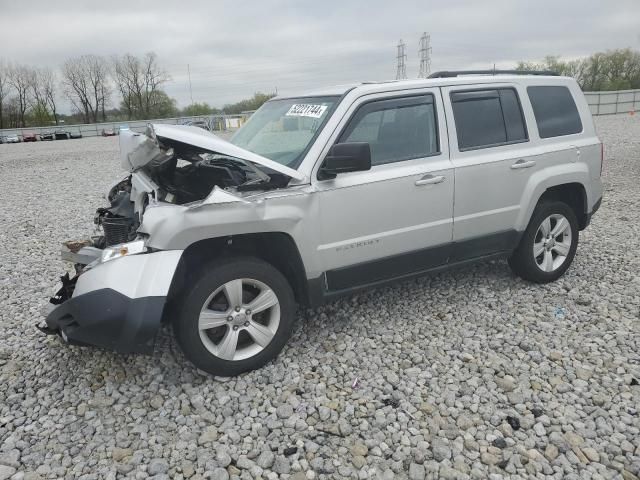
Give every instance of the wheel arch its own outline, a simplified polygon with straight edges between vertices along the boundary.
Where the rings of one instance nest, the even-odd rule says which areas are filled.
[[[540,197],[536,205],[544,201],[560,201],[568,205],[573,211],[578,221],[579,230],[583,230],[588,225],[588,205],[586,189],[583,184],[576,182],[572,182],[553,186],[545,190]]]
[[[521,205],[526,206],[520,211],[520,215],[516,223],[516,230],[525,231],[535,209],[542,201],[549,200],[562,201],[570,206],[578,219],[579,229],[583,230],[589,224],[589,206],[593,200],[589,198],[589,191],[587,187],[590,183],[588,170],[581,164],[564,164],[539,171],[532,176],[523,193]]]
[[[289,234],[281,232],[263,232],[202,239],[191,244],[183,252],[173,277],[169,291],[168,298],[169,304],[173,303],[196,276],[200,272],[213,260],[227,256],[250,256],[262,259],[272,265],[281,272],[290,284],[297,302],[304,305],[309,304],[309,293],[307,285],[306,271],[298,248],[294,240]]]

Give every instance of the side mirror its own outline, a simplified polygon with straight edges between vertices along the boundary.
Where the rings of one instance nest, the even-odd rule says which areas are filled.
[[[335,178],[337,174],[350,172],[371,170],[371,153],[369,144],[365,142],[353,142],[351,143],[339,143],[332,146],[324,160],[319,170],[319,174],[318,178],[322,180]]]

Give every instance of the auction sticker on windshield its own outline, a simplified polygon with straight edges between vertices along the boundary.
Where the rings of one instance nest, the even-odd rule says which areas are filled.
[[[285,115],[288,116],[299,116],[316,118],[320,118],[328,107],[326,105],[308,104],[293,104]]]

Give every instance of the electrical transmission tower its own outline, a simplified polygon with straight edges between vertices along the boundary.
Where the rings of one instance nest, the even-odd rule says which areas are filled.
[[[430,36],[425,31],[420,39],[420,47],[419,51],[420,59],[420,63],[419,78],[424,78],[428,77],[430,73],[431,63],[431,53],[432,49],[430,43]]]
[[[407,56],[405,51],[406,45],[401,39],[397,46],[397,67],[396,80],[407,79],[406,72],[406,60]]]

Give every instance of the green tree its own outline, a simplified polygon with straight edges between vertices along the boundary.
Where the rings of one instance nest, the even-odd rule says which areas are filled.
[[[51,124],[53,120],[53,117],[48,108],[45,102],[39,101],[33,104],[26,117],[26,124],[34,126],[42,126]]]
[[[127,118],[131,120],[141,120],[174,117],[178,115],[178,110],[176,106],[176,100],[170,97],[163,90],[155,90],[147,96],[143,105],[134,102],[126,96],[121,100],[121,110],[127,111]]]
[[[260,92],[256,92],[252,98],[243,100],[233,104],[229,104],[225,105],[223,109],[224,113],[229,114],[238,114],[246,111],[250,111],[257,110],[263,104],[271,98],[275,97],[275,93],[267,94]]]
[[[563,75],[574,77],[583,90],[590,91],[632,89],[640,88],[640,52],[627,48],[595,53],[586,58],[567,61],[563,61],[557,56],[548,56],[541,62],[519,62],[516,68],[526,70],[551,70]]]
[[[196,102],[187,106],[182,110],[181,114],[184,116],[201,116],[219,113],[219,110],[211,106],[205,102],[200,103]]]

